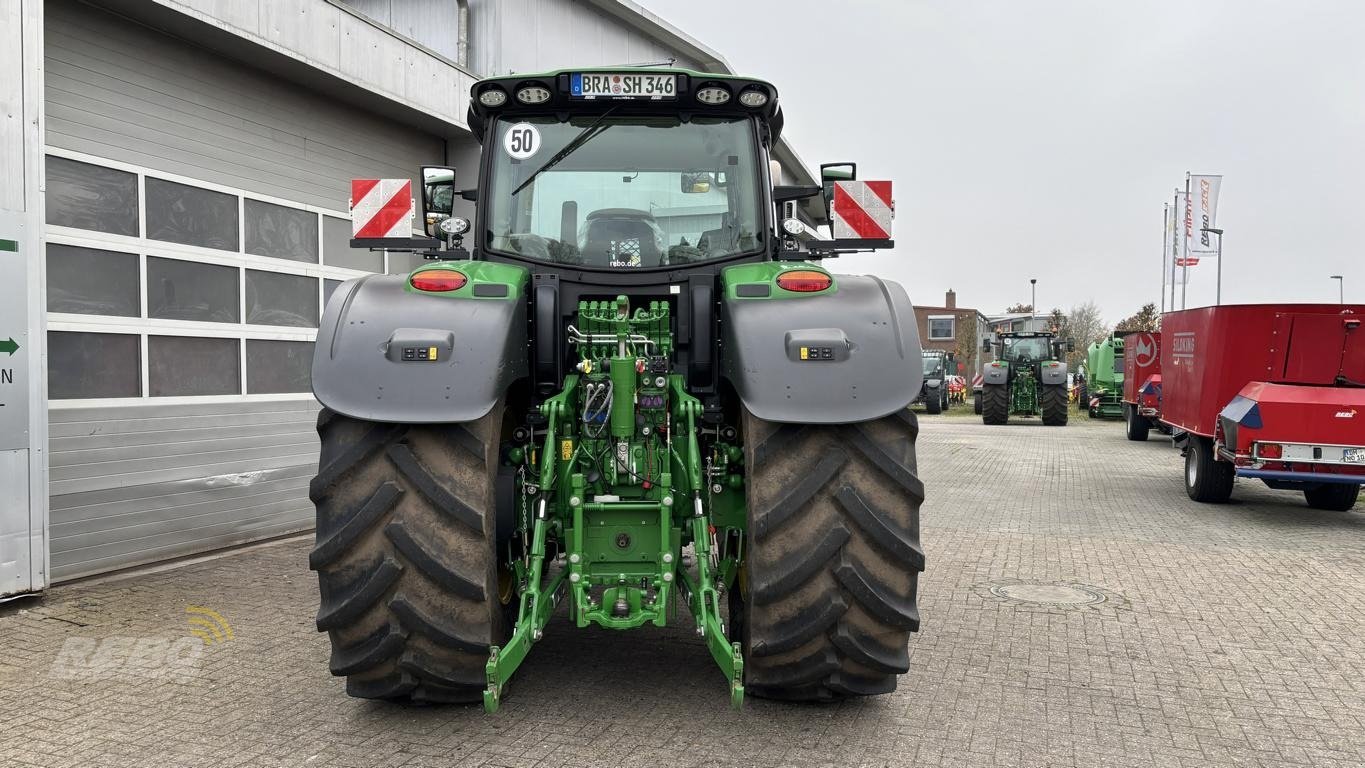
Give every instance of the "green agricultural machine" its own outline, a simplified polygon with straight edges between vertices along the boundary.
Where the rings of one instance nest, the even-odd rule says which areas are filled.
[[[924,404],[926,414],[938,414],[950,407],[947,377],[955,361],[955,355],[941,350],[924,349],[922,353],[923,382],[917,397],[912,404]]]
[[[1000,425],[1007,423],[1009,416],[1041,416],[1044,426],[1065,426],[1068,418],[1067,366],[1062,355],[1072,347],[1072,342],[1059,340],[1050,332],[1004,332],[996,335],[996,340],[985,339],[982,346],[983,352],[993,352],[997,360],[983,365],[982,411],[983,424]]]
[[[1123,417],[1124,340],[1122,335],[1116,333],[1089,346],[1087,352],[1085,397],[1079,404],[1091,418],[1118,419]]]
[[[734,706],[748,693],[785,700],[822,701],[891,692],[908,666],[908,634],[918,629],[917,579],[925,564],[918,529],[924,489],[916,473],[916,419],[907,407],[921,387],[922,361],[913,308],[902,286],[875,277],[831,274],[820,257],[891,245],[889,238],[796,242],[803,226],[778,211],[810,199],[815,217],[848,204],[849,189],[889,193],[889,182],[858,182],[851,163],[823,167],[821,185],[774,186],[769,160],[783,124],[774,86],[759,80],[675,69],[616,68],[525,74],[482,80],[473,87],[468,123],[482,146],[477,186],[460,189],[452,168],[422,168],[425,238],[352,240],[352,246],[415,250],[431,261],[406,275],[371,275],[341,284],[327,303],[312,364],[322,459],[309,493],[317,508],[317,540],[310,557],[322,591],[316,626],[331,637],[330,668],[352,696],[412,702],[479,702],[496,711],[514,674],[544,635],[591,627],[623,631],[674,625],[685,610],[713,658]],[[582,670],[630,686],[620,667]],[[455,200],[478,202],[472,222],[455,214]]]

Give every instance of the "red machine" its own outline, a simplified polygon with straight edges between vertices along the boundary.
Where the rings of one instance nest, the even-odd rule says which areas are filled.
[[[1163,318],[1161,421],[1170,426],[1185,458],[1187,495],[1199,502],[1223,502],[1230,496],[1235,476],[1260,479],[1272,488],[1303,491],[1310,507],[1345,511],[1354,505],[1365,479],[1365,305],[1323,305],[1291,304],[1212,307],[1168,313]]]
[[[1159,423],[1161,412],[1161,383],[1160,332],[1140,332],[1125,336],[1123,389],[1122,398],[1128,440],[1145,441],[1151,428],[1165,429]]]

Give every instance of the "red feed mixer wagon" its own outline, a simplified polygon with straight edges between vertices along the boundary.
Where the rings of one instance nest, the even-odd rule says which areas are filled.
[[[1172,428],[1175,440],[1185,457],[1187,495],[1199,502],[1224,502],[1230,497],[1235,477],[1260,479],[1274,489],[1302,491],[1310,507],[1343,511],[1353,507],[1365,475],[1365,305],[1222,305],[1175,312],[1163,316],[1161,359],[1162,376],[1161,421]]]
[[[1124,348],[1124,374],[1122,398],[1127,438],[1136,441],[1145,441],[1152,427],[1165,431],[1165,426],[1160,424],[1161,409],[1161,386],[1162,382],[1160,348],[1161,332],[1140,332],[1126,336]]]

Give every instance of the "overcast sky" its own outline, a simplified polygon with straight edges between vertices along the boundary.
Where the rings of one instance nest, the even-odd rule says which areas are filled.
[[[786,114],[786,136],[812,169],[822,162],[856,160],[861,178],[895,181],[897,249],[830,262],[836,271],[871,272],[902,281],[917,304],[941,305],[945,288],[956,288],[959,304],[992,313],[1029,298],[1029,277],[1038,278],[1038,305],[1047,308],[1095,300],[1110,323],[1159,298],[1162,206],[1189,172],[1224,174],[1217,224],[1226,230],[1223,302],[1337,301],[1337,284],[1327,276],[1344,273],[1347,300],[1365,301],[1365,216],[1361,216],[1365,164],[1365,2],[1010,0],[982,1],[644,0],[644,5],[726,56],[738,71],[774,81]],[[1190,307],[1213,304],[1216,263],[1211,258],[1192,270],[1187,300]]]

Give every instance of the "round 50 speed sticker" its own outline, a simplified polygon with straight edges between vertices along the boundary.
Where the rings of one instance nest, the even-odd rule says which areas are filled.
[[[528,159],[536,154],[541,144],[541,138],[538,130],[533,124],[523,122],[512,125],[504,136],[503,144],[506,153],[511,157],[518,160]]]

